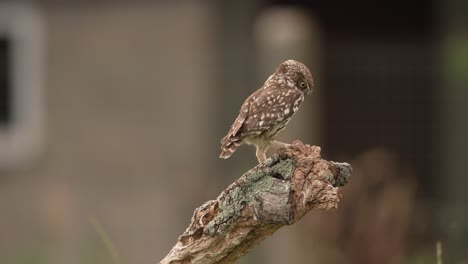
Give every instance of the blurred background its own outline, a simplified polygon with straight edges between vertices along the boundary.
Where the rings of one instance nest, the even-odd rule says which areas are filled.
[[[331,212],[312,211],[295,225],[281,229],[242,259],[238,263],[436,263],[436,242],[441,241],[445,263],[468,263],[468,138],[468,10],[465,2],[456,0],[328,1],[65,1],[0,1],[0,264],[53,263],[155,263],[165,256],[188,225],[194,209],[207,200],[215,199],[224,188],[257,163],[253,147],[242,147],[228,160],[219,159],[219,140],[225,135],[246,97],[260,86],[282,61],[292,58],[304,62],[312,70],[316,86],[280,139],[289,142],[296,139],[322,147],[322,155],[325,159],[350,162],[354,169],[352,181],[343,188],[343,198],[338,210]]]

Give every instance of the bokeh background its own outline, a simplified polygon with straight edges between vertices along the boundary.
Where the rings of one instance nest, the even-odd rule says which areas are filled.
[[[253,147],[242,147],[228,160],[219,160],[219,141],[227,131],[244,99],[263,84],[279,63],[287,59],[296,59],[308,65],[314,75],[316,88],[280,138],[285,141],[299,140],[321,146],[323,158],[351,163],[354,169],[353,179],[343,190],[344,195],[339,209],[332,212],[312,211],[298,223],[280,230],[238,262],[247,263],[436,263],[436,242],[441,241],[444,263],[468,263],[468,75],[468,10],[465,2],[456,0],[314,1],[68,1],[1,1],[0,6],[0,122],[0,264],[52,263],[155,263],[165,256],[188,225],[194,209],[207,200],[214,199],[228,185],[256,163]],[[35,40],[33,70],[11,67],[24,44],[11,39],[8,28],[25,27]],[[30,127],[17,143],[12,144],[23,108],[28,108],[34,105]],[[25,90],[13,80],[39,80]],[[10,23],[8,19],[27,22]]]

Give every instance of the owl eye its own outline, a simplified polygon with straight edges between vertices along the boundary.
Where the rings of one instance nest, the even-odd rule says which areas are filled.
[[[305,88],[306,87],[306,83],[302,81],[301,81],[299,85],[301,89],[302,88]]]

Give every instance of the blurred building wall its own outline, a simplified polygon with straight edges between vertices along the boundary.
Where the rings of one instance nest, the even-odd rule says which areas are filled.
[[[203,182],[207,170],[202,161],[208,150],[207,141],[217,148],[217,140],[212,142],[210,117],[213,85],[213,18],[211,5],[185,1],[172,2],[96,2],[57,4],[51,1],[37,6],[43,12],[46,23],[46,62],[45,71],[47,147],[41,159],[29,167],[0,173],[0,263],[111,263],[112,259],[91,219],[95,219],[113,242],[123,263],[151,263],[164,256],[188,223],[195,204],[202,203],[191,196],[194,190],[203,190]]]

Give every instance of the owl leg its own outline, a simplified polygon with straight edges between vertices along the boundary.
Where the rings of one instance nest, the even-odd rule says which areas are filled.
[[[291,146],[291,144],[285,143],[275,140],[274,140],[270,143],[270,147],[271,146],[275,148],[287,148]]]
[[[269,147],[270,146],[256,146],[256,155],[259,162],[260,163],[262,163],[266,161],[266,153]]]

